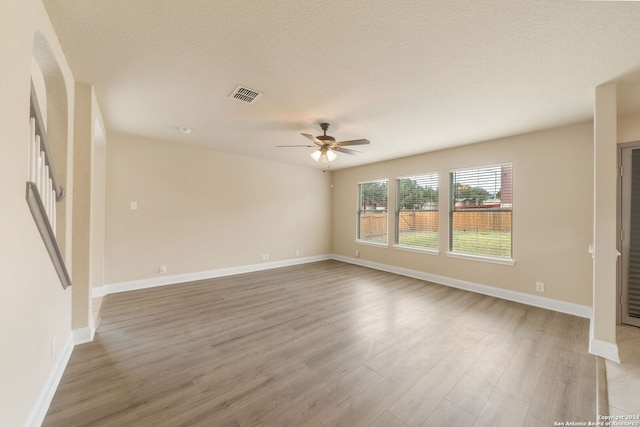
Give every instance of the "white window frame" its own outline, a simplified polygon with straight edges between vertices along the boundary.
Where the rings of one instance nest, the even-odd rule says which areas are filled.
[[[357,182],[357,192],[356,227],[356,243],[375,246],[389,247],[389,203],[390,199],[389,182],[389,178],[382,178],[378,179],[375,179]],[[384,242],[377,242],[373,240],[363,239],[360,238],[361,230],[361,213],[370,211],[375,212],[375,210],[371,210],[363,209],[363,204],[361,200],[361,195],[362,193],[361,188],[362,184],[375,183],[377,182],[382,183],[386,183],[387,189],[387,197],[386,209],[383,210],[386,215],[386,218],[384,226],[386,229],[386,238]]]
[[[394,243],[393,247],[396,249],[404,250],[412,252],[424,253],[436,255],[439,254],[440,236],[440,219],[439,221],[441,195],[440,190],[440,177],[439,172],[435,171],[430,172],[410,174],[412,175],[399,176],[395,178],[395,186],[396,195],[395,210],[394,214],[395,218],[394,237]],[[435,176],[437,180],[438,200],[438,206],[435,211],[438,218],[438,226],[436,232],[437,239],[435,247],[426,247],[411,245],[407,245],[399,243],[400,226],[399,222],[401,209],[399,205],[400,203],[400,190],[399,192],[400,181],[404,179],[414,179],[426,176]]]
[[[448,207],[449,211],[448,216],[448,250],[445,254],[449,257],[463,259],[493,263],[507,265],[515,265],[515,260],[513,254],[514,253],[513,234],[513,214],[514,210],[513,203],[514,175],[512,162],[473,166],[449,170],[449,194]],[[511,166],[511,200],[510,246],[510,256],[502,256],[486,254],[466,252],[461,252],[453,251],[453,217],[455,202],[453,177],[456,172],[471,171],[480,169],[501,168],[505,166]]]

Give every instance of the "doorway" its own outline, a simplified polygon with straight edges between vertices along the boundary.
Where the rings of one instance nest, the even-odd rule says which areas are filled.
[[[618,291],[620,304],[618,312],[619,323],[640,327],[640,142],[620,145],[619,157],[621,166],[620,173],[621,178],[620,183],[619,209],[620,219],[620,233],[621,271]]]

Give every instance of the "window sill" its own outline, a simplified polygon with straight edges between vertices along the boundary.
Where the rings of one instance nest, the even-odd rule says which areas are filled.
[[[380,243],[361,240],[356,239],[355,242],[357,244],[372,246],[377,247],[381,247],[388,248],[390,244],[386,243]]]
[[[501,258],[486,256],[466,254],[454,252],[447,252],[446,254],[448,257],[483,262],[512,266],[517,262],[511,258]]]
[[[423,248],[408,246],[398,244],[394,244],[392,248],[404,251],[405,251],[418,253],[432,255],[436,255],[436,256],[440,254],[439,250],[435,249]]]

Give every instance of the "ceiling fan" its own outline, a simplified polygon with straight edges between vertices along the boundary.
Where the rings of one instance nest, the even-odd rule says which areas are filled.
[[[327,135],[326,132],[329,127],[329,123],[321,123],[320,126],[324,133],[324,134],[316,137],[309,134],[301,133],[316,145],[296,145],[276,146],[279,147],[299,147],[318,148],[310,155],[314,160],[326,163],[333,161],[337,158],[336,152],[339,152],[351,155],[355,155],[360,154],[360,152],[352,149],[344,148],[344,146],[361,145],[365,145],[371,143],[366,139],[361,139],[337,142],[334,137]]]

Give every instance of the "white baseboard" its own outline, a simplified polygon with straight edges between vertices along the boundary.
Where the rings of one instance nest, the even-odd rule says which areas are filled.
[[[103,297],[106,295],[107,291],[106,286],[101,286],[97,287],[92,287],[91,291],[92,295],[92,298],[96,298]]]
[[[100,288],[94,288],[94,296],[103,295],[194,281],[247,273],[332,259],[414,278],[516,302],[590,319],[592,315],[592,308],[587,306],[494,287],[452,278],[360,259],[331,254],[280,261],[198,272],[166,276],[108,284]]]
[[[332,259],[435,283],[525,304],[586,318],[592,318],[592,308],[576,304],[456,279],[350,257],[332,254],[309,257],[214,270],[115,283],[92,289],[92,297],[98,297],[115,293],[213,278],[260,271]],[[41,425],[45,417],[75,345],[93,341],[96,327],[90,325],[87,327],[73,330],[63,350],[54,364],[49,376],[25,425],[28,427]],[[616,344],[592,338],[590,340],[589,352],[619,363],[618,348]]]
[[[332,259],[414,278],[469,291],[499,298],[520,303],[586,318],[591,318],[592,314],[592,307],[572,303],[504,289],[452,278],[374,262],[365,260],[337,255],[332,255]]]
[[[74,347],[73,337],[70,335],[62,351],[54,363],[43,388],[25,424],[28,427],[40,427],[42,424],[61,379],[70,357]]]
[[[272,269],[303,264],[331,259],[331,255],[321,255],[312,257],[296,258],[287,260],[234,267],[199,272],[165,276],[152,278],[114,283],[105,285],[104,295],[162,286],[188,282],[192,281],[209,279]]]
[[[612,343],[594,338],[591,338],[589,344],[589,353],[596,356],[599,356],[617,363],[620,363],[620,360],[618,352],[618,347],[616,343]]]
[[[86,327],[72,330],[73,340],[73,344],[76,345],[92,342],[95,334],[95,328],[93,325],[93,321],[92,324]]]
[[[591,355],[599,356],[617,363],[621,363],[620,362],[617,343],[613,343],[608,341],[601,340],[594,337],[595,330],[594,325],[594,320],[592,317],[590,324],[589,352]]]

